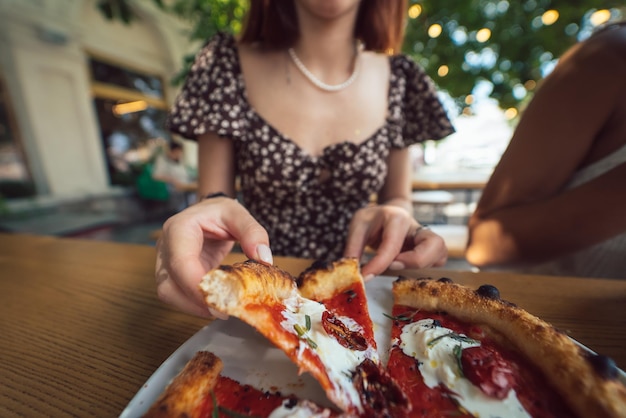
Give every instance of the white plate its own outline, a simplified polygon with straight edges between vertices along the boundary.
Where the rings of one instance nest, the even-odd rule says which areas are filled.
[[[285,394],[294,394],[303,398],[312,400],[322,405],[331,406],[320,386],[308,373],[298,376],[298,369],[281,350],[275,347],[253,328],[238,319],[232,317],[225,321],[218,320],[203,328],[183,344],[161,365],[139,390],[121,414],[119,418],[136,418],[142,416],[155,401],[169,383],[182,369],[198,350],[205,349],[214,353],[223,360],[224,366],[222,374],[243,383],[249,384],[262,390],[280,391]],[[390,320],[382,314],[391,314],[392,303],[391,284],[398,277],[381,276],[366,283],[369,311],[374,324],[375,337],[382,362],[386,364],[390,340]],[[626,385],[626,373],[620,370],[620,378]],[[579,345],[588,350],[583,344]]]

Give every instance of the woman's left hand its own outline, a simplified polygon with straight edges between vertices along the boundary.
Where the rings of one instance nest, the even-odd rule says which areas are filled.
[[[362,274],[366,280],[371,276],[380,274],[387,269],[398,270],[406,268],[442,267],[447,261],[447,249],[442,238],[427,228],[422,226],[404,209],[396,206],[386,205],[377,205],[363,208],[356,212],[350,224],[346,248],[343,256],[360,258],[366,245],[374,249],[376,253],[361,269]]]

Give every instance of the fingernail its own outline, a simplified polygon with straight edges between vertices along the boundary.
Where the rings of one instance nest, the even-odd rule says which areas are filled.
[[[405,268],[405,264],[401,262],[397,261],[393,261],[389,266],[388,269],[393,270],[401,270]]]
[[[266,264],[271,265],[273,265],[273,258],[271,250],[268,246],[264,244],[261,244],[257,246],[257,254],[259,258],[259,260]]]
[[[369,281],[374,278],[374,274],[369,274],[365,276],[364,277],[363,279],[364,281],[365,282]]]

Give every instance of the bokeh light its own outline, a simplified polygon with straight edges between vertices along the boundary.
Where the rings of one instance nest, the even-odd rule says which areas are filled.
[[[432,38],[436,38],[441,35],[442,31],[442,26],[439,24],[432,24],[428,29],[428,35]]]
[[[601,9],[603,10],[598,10],[593,13],[590,17],[590,21],[592,25],[597,26],[598,26],[607,22],[611,17],[611,13],[610,11],[606,9]]]
[[[421,5],[417,4],[413,4],[415,5],[410,6],[408,10],[408,14],[409,18],[414,19],[415,19],[422,13],[422,9]]]
[[[543,24],[547,26],[554,24],[559,18],[559,13],[557,10],[551,9],[553,10],[548,10],[544,12],[541,18]]]
[[[485,42],[490,39],[491,35],[491,30],[487,28],[483,28],[479,30],[478,30],[476,34],[476,40],[481,43]]]

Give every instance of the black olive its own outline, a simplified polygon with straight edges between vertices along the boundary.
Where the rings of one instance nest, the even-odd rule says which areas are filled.
[[[437,280],[437,281],[443,283],[453,283],[453,280],[449,278],[445,277],[442,277]]]
[[[483,297],[496,300],[500,299],[500,295],[499,291],[495,286],[486,284],[487,285],[481,285],[476,291],[477,294]]]
[[[592,354],[587,357],[589,361],[597,373],[603,378],[608,380],[612,380],[617,379],[618,375],[618,369],[616,364],[613,359],[607,356],[603,355],[598,355]]]

